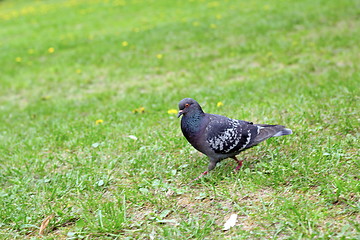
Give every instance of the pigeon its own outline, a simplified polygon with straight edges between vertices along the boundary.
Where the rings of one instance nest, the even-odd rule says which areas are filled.
[[[235,170],[239,170],[242,166],[243,161],[237,159],[236,155],[243,151],[252,147],[269,138],[274,137],[292,134],[292,130],[280,125],[256,124],[242,120],[231,119],[227,117],[219,115],[205,113],[202,109],[198,102],[190,98],[184,98],[179,103],[179,109],[178,118],[182,115],[181,124],[181,129],[183,134],[187,140],[195,149],[208,156],[209,160],[208,169],[197,178],[194,181],[205,175],[210,171],[214,169],[218,162],[227,158],[233,158],[238,164]]]

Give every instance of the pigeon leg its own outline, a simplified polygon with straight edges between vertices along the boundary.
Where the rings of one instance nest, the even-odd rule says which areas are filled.
[[[215,167],[217,163],[217,161],[215,160],[210,160],[210,162],[208,166],[208,170],[204,172],[199,176],[190,182],[191,183],[198,180],[205,175],[209,173],[208,172],[215,168]]]
[[[234,157],[232,157],[236,162],[237,160],[238,165],[235,169],[235,171],[237,171],[242,167],[243,161],[244,160],[238,160],[235,155]]]
[[[199,180],[200,178],[209,173],[207,172],[209,171],[206,171],[204,172],[199,176],[193,180],[191,182]]]

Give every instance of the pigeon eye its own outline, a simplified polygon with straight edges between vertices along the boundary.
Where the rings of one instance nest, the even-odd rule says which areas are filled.
[[[185,104],[185,107],[189,107],[189,104]]]

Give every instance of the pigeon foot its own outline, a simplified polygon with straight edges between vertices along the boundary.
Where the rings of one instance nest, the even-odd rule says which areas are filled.
[[[238,163],[238,165],[235,169],[235,171],[239,171],[242,166],[243,162],[243,160],[239,160],[235,157],[232,158]]]
[[[191,183],[198,180],[205,175],[208,174],[208,171],[203,172],[200,176],[199,176],[191,181],[190,183]]]

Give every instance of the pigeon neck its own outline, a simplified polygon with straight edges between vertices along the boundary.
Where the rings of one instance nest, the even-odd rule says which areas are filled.
[[[201,120],[205,114],[200,108],[200,110],[190,114],[185,115],[183,119],[186,123],[185,126],[186,130],[191,134],[198,132],[200,130]]]

